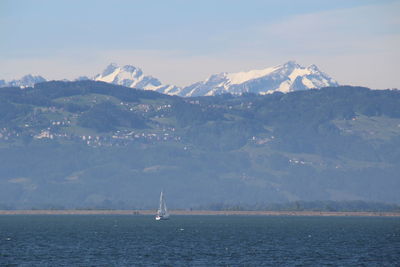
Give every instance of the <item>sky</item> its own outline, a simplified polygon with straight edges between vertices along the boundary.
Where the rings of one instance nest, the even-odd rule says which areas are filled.
[[[242,71],[267,68],[293,60],[304,66],[315,64],[341,84],[366,86],[374,89],[400,88],[400,15],[400,0],[337,0],[333,1],[313,0],[203,0],[199,1],[183,0],[111,0],[0,0],[0,79],[11,80],[29,73],[43,76],[48,79],[72,79],[85,75],[89,77],[101,72],[111,61],[121,65],[129,64],[142,68],[145,74],[159,78],[163,83],[183,86],[205,79],[213,73]]]

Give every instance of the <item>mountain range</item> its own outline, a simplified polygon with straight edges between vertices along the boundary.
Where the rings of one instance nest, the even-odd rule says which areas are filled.
[[[29,74],[28,74],[19,79],[15,79],[7,82],[4,80],[0,80],[0,87],[21,87],[19,88],[31,87],[38,83],[47,81],[46,79],[41,76],[36,76]]]
[[[278,91],[285,93],[294,91],[325,87],[330,86],[338,86],[337,82],[324,72],[320,71],[316,65],[311,65],[307,67],[303,67],[294,61],[290,61],[284,64],[259,70],[255,70],[233,73],[229,73],[225,72],[212,75],[205,80],[183,87],[179,87],[174,85],[164,84],[158,79],[152,76],[147,75],[139,68],[131,65],[119,66],[114,63],[107,66],[102,73],[98,74],[91,78],[83,76],[75,80],[88,80],[101,81],[118,85],[139,89],[156,91],[160,93],[171,95],[176,95],[185,97],[198,96],[209,96],[229,93],[237,95],[244,93],[266,94]],[[11,86],[16,86],[22,88],[32,86],[37,83],[47,81],[43,77],[39,76],[26,75],[19,80],[14,80],[7,82],[0,79],[0,87]]]

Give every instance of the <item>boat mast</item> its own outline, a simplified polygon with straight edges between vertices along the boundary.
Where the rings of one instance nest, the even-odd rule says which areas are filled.
[[[159,204],[159,208],[158,212],[159,214],[163,214],[163,191],[161,191]]]

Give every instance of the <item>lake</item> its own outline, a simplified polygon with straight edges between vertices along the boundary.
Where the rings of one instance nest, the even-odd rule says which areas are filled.
[[[173,216],[167,221],[155,221],[153,216],[135,215],[1,215],[0,219],[0,266],[396,266],[400,266],[400,218],[366,217],[253,216]]]

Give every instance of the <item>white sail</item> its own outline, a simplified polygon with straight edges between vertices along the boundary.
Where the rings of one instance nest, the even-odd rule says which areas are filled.
[[[161,191],[160,198],[159,207],[157,211],[156,220],[165,220],[169,218],[169,214],[167,208],[164,196],[163,191]]]

